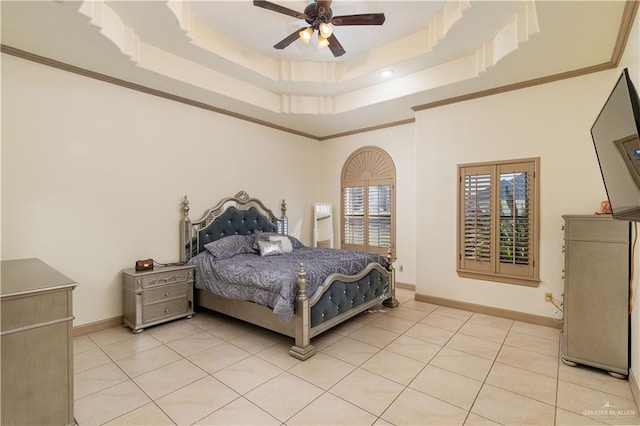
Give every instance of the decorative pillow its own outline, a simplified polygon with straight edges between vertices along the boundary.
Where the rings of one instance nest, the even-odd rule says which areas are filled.
[[[287,236],[277,233],[265,232],[255,234],[255,241],[268,241],[272,237],[285,237],[289,239],[294,249],[297,248],[305,247],[304,244],[294,237],[287,235]],[[257,244],[254,242],[254,249],[258,250]]]
[[[280,241],[282,245],[283,252],[286,253],[291,253],[293,250],[293,246],[291,241],[289,237],[287,236],[281,235],[277,235],[279,236],[271,236],[269,237],[269,241]]]
[[[258,241],[257,243],[259,248],[260,256],[264,257],[266,256],[279,255],[284,254],[281,241]]]
[[[240,254],[256,253],[256,251],[253,247],[254,235],[230,235],[207,244],[203,247],[208,251],[218,260],[226,259],[234,256]]]

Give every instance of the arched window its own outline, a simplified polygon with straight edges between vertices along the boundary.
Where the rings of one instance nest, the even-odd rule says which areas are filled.
[[[341,179],[342,193],[342,216],[341,221],[342,249],[348,249],[375,252],[385,256],[390,246],[395,255],[395,166],[391,157],[383,150],[376,147],[368,146],[359,149],[350,155],[343,166]]]

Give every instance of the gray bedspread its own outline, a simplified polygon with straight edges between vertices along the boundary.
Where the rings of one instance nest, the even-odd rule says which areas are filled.
[[[297,274],[300,263],[304,263],[304,268],[307,274],[307,294],[310,298],[330,274],[337,273],[352,275],[362,271],[370,262],[378,262],[384,267],[388,265],[385,258],[377,254],[337,249],[303,247],[294,249],[292,253],[263,257],[258,254],[239,254],[226,259],[216,259],[207,251],[203,251],[188,262],[196,266],[196,275],[195,284],[196,288],[208,290],[216,294],[227,298],[251,301],[271,308],[276,316],[286,324],[293,318],[295,302],[297,295]]]

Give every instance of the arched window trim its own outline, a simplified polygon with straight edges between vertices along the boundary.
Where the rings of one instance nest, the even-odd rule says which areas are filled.
[[[395,165],[390,155],[380,147],[366,146],[358,149],[351,154],[344,163],[341,175],[341,248],[375,252],[386,256],[390,247],[395,258],[396,188],[396,172]]]

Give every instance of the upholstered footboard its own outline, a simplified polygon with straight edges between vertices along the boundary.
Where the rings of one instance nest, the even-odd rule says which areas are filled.
[[[362,305],[374,299],[377,305],[383,301],[387,293],[389,281],[387,277],[378,270],[374,268],[365,277],[353,282],[346,282],[342,280],[333,281],[324,293],[319,298],[311,308],[311,327],[314,328],[337,317],[358,309]]]
[[[291,355],[300,359],[307,359],[315,353],[315,348],[311,344],[310,339],[354,316],[381,303],[393,308],[399,304],[395,298],[394,273],[392,265],[387,269],[378,264],[371,263],[357,275],[349,276],[338,274],[332,274],[311,298],[307,298],[304,290],[306,283],[302,265],[298,275],[299,295],[294,319],[296,332],[295,339],[295,344],[290,350]]]

